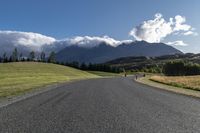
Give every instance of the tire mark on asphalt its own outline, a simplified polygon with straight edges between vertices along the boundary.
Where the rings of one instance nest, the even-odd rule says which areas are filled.
[[[57,94],[52,97],[49,98],[43,102],[38,105],[38,107],[40,107],[46,104],[51,102],[52,101],[53,101],[59,97],[59,96],[63,95],[63,92],[61,92]]]
[[[55,101],[53,105],[52,103],[52,106],[56,106],[57,105],[61,102],[65,100],[64,99],[68,98],[72,93],[73,92],[68,92],[70,93],[65,94],[62,96],[61,96],[56,100]]]

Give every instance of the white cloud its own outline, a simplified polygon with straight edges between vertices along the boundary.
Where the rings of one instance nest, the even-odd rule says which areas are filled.
[[[191,31],[189,31],[182,34],[186,36],[189,35],[193,35],[195,33]]]
[[[185,24],[186,20],[186,18],[179,15],[175,16],[175,18],[170,18],[169,21],[167,21],[163,18],[162,14],[158,13],[154,16],[156,17],[152,20],[149,20],[145,21],[138,26],[137,26],[130,31],[130,35],[134,37],[135,39],[139,41],[143,40],[152,43],[158,43],[160,42],[169,35],[173,34],[176,35],[180,34],[187,35],[197,35],[197,33],[193,32],[194,30],[191,25]]]
[[[122,41],[116,40],[107,36],[99,37],[94,37],[96,36],[92,37],[88,36],[80,37],[82,36],[78,36],[73,38],[68,38],[61,41],[62,42],[66,43],[66,46],[76,45],[82,47],[86,47],[88,48],[97,46],[102,43],[104,43],[111,46],[116,47],[121,44],[124,43],[129,43],[133,41],[131,40],[124,40]]]
[[[165,43],[169,45],[181,46],[185,46],[189,45],[180,40],[172,42]]]
[[[79,36],[71,38],[69,38],[61,40],[57,40],[54,38],[46,36],[41,34],[29,32],[11,31],[0,31],[0,54],[2,54],[4,52],[11,53],[15,47],[19,49],[19,51],[31,51],[40,52],[44,50],[44,51],[48,53],[50,51],[56,51],[56,52],[68,46],[75,45],[82,47],[89,48],[97,46],[102,43],[115,47],[123,43],[130,43],[133,41],[131,40],[127,40],[119,41],[107,36],[100,37],[96,37],[84,36],[83,37]]]
[[[186,18],[179,15],[177,15],[176,17],[175,15],[174,29],[174,31],[190,31],[192,27],[190,25],[184,24],[186,22]]]
[[[57,40],[55,39],[41,34],[29,32],[25,32],[11,31],[0,31],[0,44],[1,48],[3,48],[7,47],[7,49],[10,48],[12,49],[14,47],[26,47],[26,48],[31,50],[40,51],[42,46],[46,44],[48,45],[53,43]]]
[[[198,36],[198,33],[192,31],[188,31],[184,33],[183,34],[183,35],[188,36],[189,35]]]

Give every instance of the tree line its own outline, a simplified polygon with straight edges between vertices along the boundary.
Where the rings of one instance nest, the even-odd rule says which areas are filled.
[[[109,65],[105,64],[93,64],[91,63],[87,64],[83,62],[84,63],[74,62],[68,62],[64,63],[60,63],[63,65],[63,64],[67,66],[73,67],[79,69],[87,71],[100,71],[107,72],[118,73],[122,72],[122,69],[121,69],[117,67],[113,67]]]
[[[180,61],[169,61],[171,62],[167,62],[163,67],[163,71],[162,71],[165,75],[170,76],[183,76],[196,75],[200,75],[200,65],[195,63]]]
[[[108,65],[104,64],[93,64],[91,63],[87,64],[83,62],[84,63],[74,62],[62,62],[56,61],[56,56],[55,52],[51,52],[48,57],[46,56],[45,52],[42,52],[36,55],[37,54],[33,51],[31,51],[28,55],[28,57],[24,56],[23,55],[22,53],[18,52],[17,48],[15,48],[10,56],[9,56],[5,53],[1,56],[0,57],[0,63],[17,62],[31,61],[40,62],[52,63],[61,65],[68,66],[78,69],[90,71],[98,71],[111,72],[118,73],[122,71],[121,69],[116,67],[112,67]]]
[[[45,52],[41,52],[39,55],[35,55],[37,54],[33,51],[32,51],[27,55],[29,56],[24,56],[22,53],[18,52],[17,48],[15,48],[10,56],[9,55],[8,56],[6,52],[1,56],[0,57],[0,63],[14,62],[23,61],[33,61],[44,62],[55,63],[56,61],[56,56],[55,52],[51,52],[47,58]]]

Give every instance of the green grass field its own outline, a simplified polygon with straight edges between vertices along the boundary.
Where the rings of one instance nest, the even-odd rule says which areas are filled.
[[[97,76],[97,75],[83,71],[68,67],[59,65],[43,63],[31,62],[20,62],[16,63],[1,63],[0,66],[0,98],[4,97],[8,97],[24,93],[28,91],[32,90],[36,88],[43,87],[50,84],[59,83],[83,79],[96,78],[100,76]]]

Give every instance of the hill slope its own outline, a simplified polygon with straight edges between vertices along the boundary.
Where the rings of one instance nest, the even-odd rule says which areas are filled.
[[[5,97],[20,94],[38,87],[41,87],[50,84],[63,82],[77,80],[81,79],[94,78],[99,77],[95,75],[84,71],[83,71],[72,68],[59,65],[42,63],[30,62],[25,62],[21,63],[20,62],[16,63],[11,63],[1,64],[0,62],[0,97]]]
[[[76,45],[71,46],[67,47],[59,52],[57,53],[56,57],[58,61],[63,62],[70,62],[74,61],[83,62],[90,63],[88,62],[95,63],[103,63],[120,57],[135,56],[152,56],[150,57],[157,56],[166,55],[177,54],[177,53],[181,54],[182,52],[176,49],[171,46],[161,43],[151,43],[151,44],[144,41],[139,42],[137,41],[135,42],[129,43],[125,43],[120,45],[116,47],[111,46],[105,43],[102,43],[97,46],[90,48],[81,47]]]
[[[139,70],[147,68],[162,68],[163,64],[165,64],[167,62],[174,60],[182,60],[188,62],[196,63],[200,64],[200,54],[196,54],[188,53],[186,54],[179,54],[169,55],[154,57],[149,57],[141,56],[135,57],[137,56],[129,57],[125,57],[116,59],[106,62],[106,64],[117,67],[125,68],[127,70]]]

